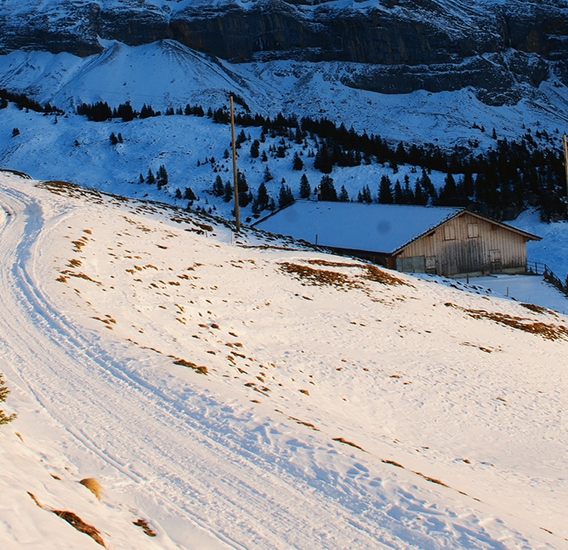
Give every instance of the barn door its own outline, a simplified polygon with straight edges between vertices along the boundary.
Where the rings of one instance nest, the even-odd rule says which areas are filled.
[[[498,273],[502,272],[501,250],[497,249],[492,249],[494,250],[490,250],[490,257],[491,273]]]
[[[401,258],[397,257],[396,262],[397,270],[402,272],[413,273],[425,273],[425,256],[415,256],[413,257]]]

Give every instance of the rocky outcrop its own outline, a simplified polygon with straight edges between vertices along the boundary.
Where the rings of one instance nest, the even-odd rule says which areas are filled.
[[[389,93],[401,93],[419,89],[434,91],[457,89],[469,85],[478,87],[496,98],[506,96],[513,99],[515,87],[522,83],[536,86],[553,71],[567,85],[568,8],[556,0],[534,4],[517,1],[501,4],[463,4],[441,0],[383,0],[373,7],[355,2],[351,8],[338,11],[333,3],[311,4],[305,0],[294,2],[270,0],[240,5],[229,1],[224,6],[192,3],[177,11],[134,0],[113,3],[56,1],[35,15],[10,10],[11,2],[4,6],[0,21],[3,31],[0,41],[0,51],[5,53],[15,49],[40,49],[86,56],[103,50],[98,38],[118,41],[131,45],[139,45],[166,38],[176,40],[193,49],[236,62],[259,60],[290,59],[313,61],[341,61],[366,65],[353,79],[345,78],[349,85]]]

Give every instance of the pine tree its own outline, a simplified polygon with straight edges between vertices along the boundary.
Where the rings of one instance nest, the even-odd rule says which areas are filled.
[[[255,139],[252,143],[250,149],[250,156],[253,158],[258,158],[259,156],[259,150],[260,144],[259,140]]]
[[[299,194],[300,198],[305,199],[309,199],[311,194],[311,187],[309,183],[308,179],[305,173],[302,175],[300,179]]]
[[[459,204],[458,196],[458,192],[454,177],[450,172],[445,177],[445,182],[443,187],[440,191],[438,199],[438,204],[445,206],[455,206]]]
[[[420,183],[422,188],[431,199],[434,203],[437,199],[437,195],[436,190],[432,182],[425,169],[422,167],[422,173],[420,179]]]
[[[158,189],[160,190],[168,184],[168,174],[166,169],[164,165],[163,164],[159,166],[159,167],[156,178]]]
[[[224,192],[224,185],[223,183],[220,175],[217,175],[213,184],[212,193],[214,196],[219,197],[223,196]]]
[[[358,194],[357,201],[360,202],[367,204],[371,204],[373,202],[371,192],[368,185],[364,185],[360,192]]]
[[[394,193],[393,200],[395,204],[404,204],[404,196],[402,187],[399,180],[397,179],[394,186]]]
[[[268,165],[265,168],[263,176],[263,181],[266,182],[270,181],[274,178],[273,177],[269,168]]]
[[[304,164],[297,152],[294,153],[293,162],[293,170],[301,171],[304,167]]]
[[[242,172],[238,172],[237,177],[238,197],[240,206],[245,207],[250,203],[252,195],[249,191],[249,189],[245,174]]]
[[[180,199],[182,198],[181,190],[178,188],[177,187],[174,194],[174,198],[179,200]]]
[[[404,204],[414,204],[415,199],[414,194],[410,186],[410,180],[408,175],[404,175],[404,185],[403,192]]]
[[[156,114],[152,107],[148,105],[144,104],[139,115],[141,119],[152,117],[157,115]]]
[[[333,180],[329,175],[325,175],[320,179],[319,191],[319,195],[318,199],[324,201],[337,201],[337,193],[334,184]]]
[[[342,202],[349,202],[349,196],[347,191],[344,185],[342,185],[340,191],[338,198],[339,201]]]
[[[378,202],[382,204],[393,204],[393,198],[392,187],[390,179],[387,175],[382,175],[379,185],[378,198]]]
[[[295,201],[291,190],[289,186],[283,183],[282,182],[279,192],[279,199],[278,197],[279,204],[279,208],[284,208],[294,203]]]
[[[191,187],[186,187],[184,191],[184,195],[183,196],[185,200],[193,201],[196,200],[196,196]]]
[[[148,172],[148,174],[146,178],[146,182],[149,184],[154,184],[156,181],[156,179],[151,169],[149,169]]]
[[[256,198],[253,202],[253,212],[257,213],[268,208],[270,198],[265,184],[264,182],[261,182],[258,189]]]
[[[235,142],[235,147],[237,148],[241,148],[241,144],[247,139],[243,129],[241,131],[237,136]]]
[[[326,174],[330,174],[333,168],[333,163],[332,156],[325,142],[322,142],[315,156],[314,161],[314,168],[315,168]]]
[[[421,185],[420,178],[417,178],[415,183],[414,196],[414,204],[419,205],[426,205],[428,201],[428,197],[423,190]]]
[[[229,181],[226,181],[224,188],[224,194],[223,198],[225,202],[229,202],[232,200],[233,196],[233,189]]]
[[[128,100],[125,104],[120,104],[117,110],[117,116],[121,118],[123,122],[127,122],[131,121],[135,118],[135,114],[133,109]]]

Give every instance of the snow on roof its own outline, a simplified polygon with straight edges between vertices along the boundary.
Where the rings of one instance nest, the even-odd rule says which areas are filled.
[[[292,205],[256,223],[256,227],[270,232],[287,235],[324,246],[379,252],[393,252],[418,236],[460,212],[462,208],[420,206],[331,202],[297,201]]]

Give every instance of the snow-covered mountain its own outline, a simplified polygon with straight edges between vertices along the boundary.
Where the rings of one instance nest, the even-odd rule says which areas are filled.
[[[477,97],[488,104],[514,104],[545,82],[568,83],[568,67],[565,54],[568,37],[568,4],[561,0],[541,2],[463,1],[446,0],[359,2],[336,0],[325,2],[286,2],[279,0],[243,1],[126,1],[54,2],[5,0],[2,5],[0,51],[5,54],[20,50],[64,52],[84,57],[102,53],[108,40],[134,46],[146,45],[161,40],[172,40],[193,50],[236,63],[277,60],[313,62],[341,62],[343,70],[332,79],[352,88],[390,94],[405,94],[420,90],[431,92],[454,91],[472,87]]]
[[[540,307],[458,290],[301,247],[291,241],[247,230],[235,235],[225,223],[163,205],[127,199],[59,182],[38,182],[3,172],[0,178],[0,370],[11,393],[1,408],[19,417],[0,428],[0,539],[5,550],[101,548],[84,531],[96,532],[108,549],[239,548],[503,548],[568,548],[565,514],[568,504],[565,459],[568,449],[565,417],[567,317]],[[78,481],[93,477],[104,487],[100,501]]]

